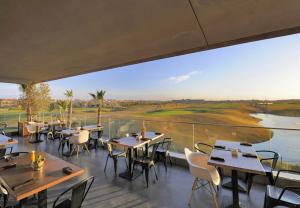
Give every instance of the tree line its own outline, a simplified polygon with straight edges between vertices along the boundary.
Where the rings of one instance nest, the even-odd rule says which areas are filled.
[[[56,109],[59,110],[60,118],[58,119],[66,123],[67,127],[71,127],[72,123],[73,103],[74,94],[72,89],[66,90],[64,94],[66,97],[66,99],[60,99],[53,103],[53,99],[51,98],[51,94],[49,85],[45,83],[28,83],[24,84],[21,84],[19,88],[21,92],[21,94],[19,98],[19,102],[22,108],[22,109],[26,111],[26,121],[33,121],[33,119],[39,112],[52,111]],[[94,102],[97,109],[97,125],[101,125],[101,119],[102,109],[104,105],[104,97],[106,92],[104,90],[100,90],[95,93],[89,93]],[[67,112],[67,118],[65,118],[65,112]]]

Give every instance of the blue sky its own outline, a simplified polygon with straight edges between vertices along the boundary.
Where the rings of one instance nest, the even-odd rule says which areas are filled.
[[[103,89],[107,91],[106,98],[111,99],[167,100],[170,99],[204,99],[211,100],[234,99],[290,99],[300,98],[300,35],[292,35],[283,37],[238,45],[180,56],[123,67],[48,82],[51,88],[53,98],[62,98],[63,94],[66,89],[73,89],[76,98],[85,99],[89,98],[88,93]],[[14,84],[10,84],[0,83],[0,98],[17,98],[19,95],[18,86]]]

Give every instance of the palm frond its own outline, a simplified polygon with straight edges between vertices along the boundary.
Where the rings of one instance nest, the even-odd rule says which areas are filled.
[[[90,97],[91,95],[94,100],[96,99],[96,95],[93,93],[89,93]]]
[[[70,90],[66,90],[65,93],[65,94],[68,98],[72,98],[73,96],[73,91],[71,88]]]
[[[57,100],[56,102],[59,109],[64,110],[62,111],[66,111],[67,107],[67,102],[64,100]]]

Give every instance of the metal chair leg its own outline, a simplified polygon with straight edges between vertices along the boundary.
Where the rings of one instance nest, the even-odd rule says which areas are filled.
[[[114,167],[115,175],[117,175],[117,165],[118,159],[114,157],[113,156]]]
[[[145,167],[145,176],[147,187],[148,189],[149,185],[149,167]]]
[[[188,205],[190,205],[192,200],[193,194],[196,188],[197,180],[198,180],[196,177],[195,179],[192,186],[192,191],[190,195],[190,199],[189,200]]]
[[[155,174],[156,179],[158,182],[158,178],[156,170],[155,165],[153,165],[153,169]]]
[[[106,172],[107,162],[108,164],[109,155],[107,155],[107,157],[105,165],[104,172]]]
[[[84,143],[84,146],[88,153],[90,154],[90,152],[86,143]]]
[[[219,207],[216,193],[213,185],[212,182],[209,182],[209,186],[211,190],[211,192],[213,199],[215,207],[218,208]]]
[[[171,166],[173,165],[170,154],[168,154],[168,158]]]
[[[78,157],[80,148],[79,145],[75,145],[77,146],[77,159]]]
[[[70,156],[72,156],[72,155],[75,150],[75,146],[73,146],[71,152],[70,151]]]

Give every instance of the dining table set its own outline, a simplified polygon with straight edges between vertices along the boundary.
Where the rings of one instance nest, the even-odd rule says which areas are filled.
[[[265,170],[259,159],[257,153],[253,147],[252,144],[244,142],[236,142],[221,140],[217,140],[209,157],[208,164],[217,167],[227,169],[231,171],[231,178],[232,200],[232,205],[227,207],[239,208],[242,204],[239,200],[239,187],[238,172],[249,173],[259,175],[265,175]]]
[[[15,199],[19,204],[19,206],[22,206],[28,198],[36,194],[37,196],[37,206],[40,208],[47,208],[47,189],[71,179],[84,173],[85,170],[64,160],[42,151],[37,153],[33,152],[11,152],[0,158],[0,187],[3,195],[9,195]],[[0,134],[0,145],[5,149],[18,144],[18,140],[9,137],[4,135]],[[44,160],[42,170],[37,171],[33,166],[32,160],[33,154],[38,155]],[[63,168],[68,168],[69,172],[65,172]]]
[[[165,134],[158,132],[147,131],[143,136],[139,133],[128,134],[124,137],[123,137],[116,139],[111,139],[108,143],[117,147],[127,149],[127,153],[128,165],[127,170],[119,174],[119,176],[125,179],[130,181],[133,180],[138,177],[141,173],[140,171],[132,170],[133,154],[135,153],[136,155],[138,147],[139,148],[144,148],[144,154],[147,155],[149,150],[148,148],[150,143],[158,140],[162,138]]]
[[[8,194],[18,201],[20,206],[24,205],[24,204],[28,198],[36,194],[37,196],[37,206],[40,208],[47,208],[47,189],[55,186],[71,179],[84,173],[84,169],[70,163],[64,160],[49,154],[45,152],[38,152],[43,157],[45,161],[42,170],[37,171],[32,167],[31,153],[24,153],[23,154],[19,153],[12,156],[8,156],[0,160],[0,176],[1,190],[6,190]],[[64,171],[64,168],[67,168],[72,171],[66,172]]]
[[[85,126],[73,128],[65,128],[60,131],[61,136],[62,135],[60,139],[62,140],[66,140],[67,141],[70,137],[79,133],[80,131],[85,130],[89,131],[90,135],[92,132],[96,132],[97,134],[97,138],[99,138],[101,130],[102,132],[103,130],[103,126],[97,125],[87,125]],[[69,144],[69,148],[67,152],[63,152],[63,155],[67,157],[69,157],[73,155],[71,149],[72,151],[72,144]]]
[[[28,122],[28,125],[34,126],[35,128],[34,138],[36,138],[32,141],[29,142],[31,143],[39,143],[44,141],[40,138],[40,135],[43,131],[48,130],[55,129],[57,126],[62,128],[65,124],[63,124],[65,123],[58,120],[56,121],[44,122],[38,121],[32,122]]]

